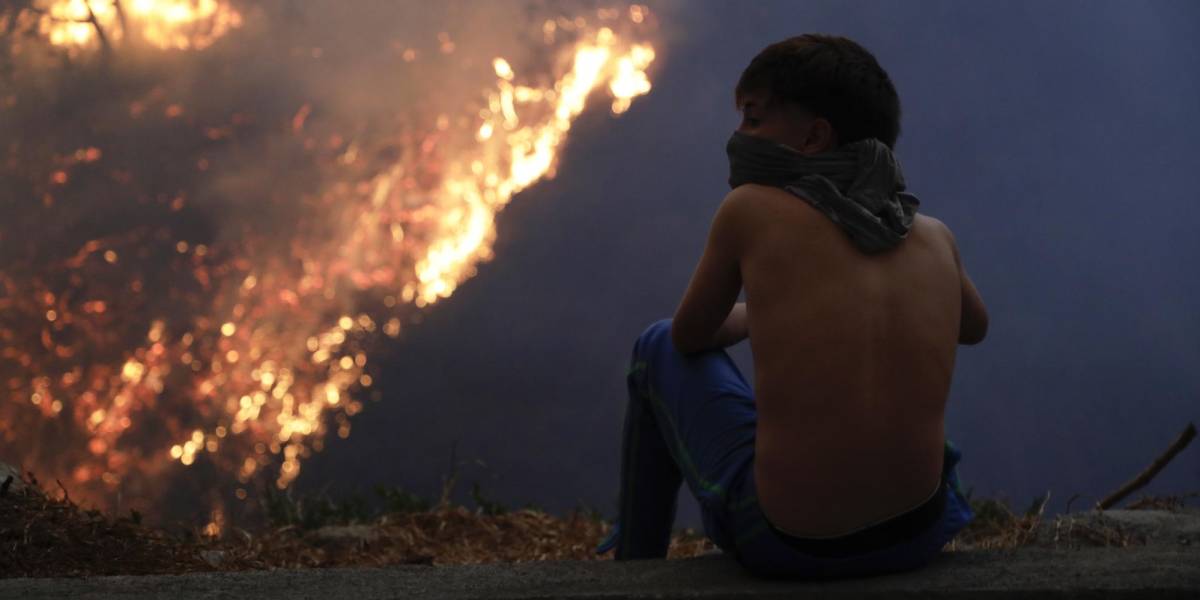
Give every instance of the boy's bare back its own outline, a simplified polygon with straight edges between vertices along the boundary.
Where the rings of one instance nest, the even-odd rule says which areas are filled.
[[[731,192],[719,214],[713,230],[724,229],[736,255],[746,296],[749,334],[755,365],[755,392],[758,411],[755,470],[762,507],[775,526],[799,536],[838,536],[909,510],[930,497],[940,483],[944,440],[943,418],[958,343],[979,341],[983,305],[960,266],[952,235],[940,221],[919,215],[905,241],[894,250],[873,256],[861,253],[838,226],[799,197],[777,188],[746,184]]]
[[[900,102],[889,76],[866,49],[846,38],[809,33],[767,46],[741,73],[734,98],[742,119],[728,145],[731,191],[714,216],[706,247],[672,321],[672,342],[684,355],[725,346],[749,337],[754,356],[757,415],[754,472],[760,506],[773,525],[797,537],[836,537],[879,523],[924,504],[940,487],[945,452],[944,413],[959,343],[979,343],[987,332],[987,315],[978,293],[962,267],[952,234],[940,221],[919,214],[893,153],[899,132]],[[746,305],[735,304],[744,289]]]

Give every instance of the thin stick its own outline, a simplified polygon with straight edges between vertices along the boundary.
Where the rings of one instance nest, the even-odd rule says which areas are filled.
[[[443,477],[442,495],[437,506],[442,509],[448,508],[452,491],[455,486],[458,475],[458,463],[456,455],[457,440],[453,440],[450,455],[450,470],[449,474]]]
[[[64,502],[71,503],[69,494],[67,490],[60,480],[56,478],[56,482],[64,494],[64,499],[63,497]]]
[[[1129,495],[1147,484],[1180,452],[1196,437],[1197,431],[1194,423],[1189,423],[1184,430],[1175,440],[1165,452],[1155,459],[1153,463],[1132,480],[1100,501],[1096,508],[1100,510],[1106,510],[1114,506]]]
[[[1072,503],[1080,497],[1079,493],[1074,494],[1067,500],[1066,507],[1064,510],[1065,513],[1070,513],[1070,508]]]
[[[88,11],[88,20],[93,26],[97,34],[99,42],[100,42],[105,53],[111,51],[111,46],[103,28],[99,22],[91,6],[91,0],[85,0],[84,3]]]
[[[122,38],[128,38],[129,36],[128,26],[124,9],[121,3],[121,0],[113,0],[113,6],[118,17],[118,22],[121,29]]]

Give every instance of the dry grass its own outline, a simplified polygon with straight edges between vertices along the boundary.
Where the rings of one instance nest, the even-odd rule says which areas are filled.
[[[1079,548],[1085,546],[1118,547],[1126,547],[1146,544],[1146,538],[1129,531],[1113,521],[1104,519],[1102,514],[1094,516],[1080,516],[1068,515],[1057,517],[1048,529],[1044,544],[1055,547]]]
[[[1188,506],[1190,501],[1194,499],[1200,499],[1200,492],[1195,492],[1178,495],[1158,496],[1145,496],[1132,502],[1125,508],[1129,510],[1163,510],[1173,512],[1178,511]]]
[[[1036,499],[1032,506],[1022,514],[1015,513],[1006,503],[991,499],[973,500],[971,504],[976,516],[948,547],[951,551],[974,550],[1012,549],[1028,545],[1075,548],[1087,546],[1122,547],[1146,544],[1144,537],[1127,529],[1111,519],[1106,519],[1102,511],[1087,513],[1072,513],[1058,516],[1047,522],[1043,511],[1047,497]],[[1125,510],[1155,510],[1178,511],[1188,507],[1191,500],[1200,498],[1200,492],[1169,496],[1145,496],[1129,503]]]
[[[1042,520],[1043,501],[1033,510],[1021,515],[1015,514],[1006,503],[991,498],[971,501],[975,517],[955,538],[948,546],[950,551],[975,550],[1010,549],[1033,543]]]
[[[574,512],[560,518],[535,509],[509,511],[474,509],[442,503],[435,507],[378,516],[366,524],[304,526],[292,523],[252,532],[236,529],[219,539],[205,537],[197,531],[173,535],[140,523],[136,516],[116,518],[77,507],[59,485],[56,493],[46,493],[32,480],[0,487],[0,577],[31,577],[177,573],[197,571],[415,564],[434,565],[551,560],[609,560],[611,555],[597,556],[592,549],[610,532],[610,525],[593,514]],[[1123,547],[1145,542],[1106,519],[1067,514],[1043,525],[1044,500],[1022,514],[1016,514],[1003,502],[987,499],[971,501],[977,518],[946,548],[951,551],[1010,549],[1032,544],[1074,547],[1093,545]],[[684,530],[673,538],[669,558],[691,557],[715,550],[711,542],[692,530]],[[1179,509],[1199,493],[1175,497],[1139,499],[1130,508]]]
[[[142,574],[183,571],[196,566],[195,551],[159,531],[143,527],[133,518],[111,518],[94,511],[83,511],[65,496],[56,500],[38,489],[35,481],[27,481],[22,487],[7,479],[0,493],[0,576],[71,576],[95,574]]]
[[[291,524],[253,532],[236,529],[219,539],[206,537],[197,532],[172,534],[141,524],[136,517],[116,518],[78,507],[64,491],[54,495],[41,490],[33,480],[22,485],[5,486],[0,494],[0,577],[28,577],[167,574],[198,571],[415,564],[435,565],[546,560],[608,560],[612,555],[597,556],[593,549],[610,531],[609,523],[579,511],[560,518],[532,508],[493,514],[445,504],[419,512],[385,515],[368,524],[307,527]],[[673,537],[669,558],[694,557],[713,548],[710,542],[689,529]]]
[[[223,547],[236,564],[249,563],[258,568],[281,567],[379,566],[393,564],[462,564],[551,560],[607,560],[611,556],[598,556],[593,550],[609,532],[610,524],[577,511],[560,518],[532,508],[490,515],[461,506],[442,507],[418,513],[386,516],[370,525],[327,526],[307,531],[289,526],[257,536],[239,530],[230,536]],[[712,548],[708,541],[691,531],[683,531],[673,538],[670,556],[674,558],[693,556]]]

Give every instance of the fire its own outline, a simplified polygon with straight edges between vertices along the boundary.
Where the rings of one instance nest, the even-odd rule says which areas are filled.
[[[469,277],[475,262],[491,258],[495,214],[515,194],[543,177],[552,176],[558,149],[567,136],[573,120],[583,111],[587,97],[603,82],[607,82],[613,99],[612,112],[617,115],[627,109],[633,98],[649,92],[650,86],[644,71],[654,59],[654,49],[646,44],[622,44],[611,29],[603,26],[576,46],[571,69],[551,87],[541,88],[513,84],[516,74],[505,59],[498,57],[492,62],[497,79],[495,92],[491,93],[475,138],[480,142],[476,155],[450,164],[442,193],[454,206],[441,214],[439,236],[416,266],[417,282],[401,291],[421,307],[451,295],[462,280]],[[397,172],[381,178],[376,185],[377,194],[386,196],[395,188]]]
[[[281,489],[299,476],[304,457],[322,448],[328,431],[345,438],[372,385],[368,352],[376,336],[399,337],[407,315],[449,297],[492,255],[496,214],[520,191],[554,174],[560,152],[576,119],[596,95],[605,95],[615,116],[652,89],[647,70],[656,58],[653,45],[640,39],[652,14],[639,5],[541,22],[539,60],[494,56],[478,62],[488,66],[479,99],[394,132],[345,134],[322,127],[320,102],[298,102],[280,122],[280,133],[330,174],[300,202],[287,236],[277,239],[246,228],[217,239],[195,235],[185,226],[145,226],[78,242],[64,259],[44,267],[0,264],[0,388],[9,398],[0,407],[0,441],[37,442],[28,436],[52,435],[63,448],[41,452],[30,466],[54,472],[66,469],[76,485],[94,486],[98,497],[120,490],[126,498],[154,496],[154,479],[204,464],[237,481],[236,497],[246,499],[245,485],[268,472]],[[202,50],[243,23],[241,14],[219,0],[61,0],[50,4],[39,29],[51,45],[93,49],[135,30],[157,48]],[[57,207],[56,194],[90,176],[117,151],[91,144],[56,158],[47,178],[37,183],[47,210]],[[129,104],[129,124],[157,118],[173,127],[189,126],[198,119],[188,101],[153,90]],[[249,120],[235,110],[227,123],[195,124],[207,144],[221,144]],[[191,199],[184,190],[152,199],[161,220],[187,211]],[[199,178],[219,176],[225,164],[205,156],[190,158]],[[448,33],[440,33],[436,53],[449,57],[464,50]],[[104,175],[115,185],[127,185],[137,177],[120,167]],[[398,44],[398,64],[418,62],[423,54]],[[155,270],[167,260],[168,274]]]
[[[58,46],[87,47],[119,41],[129,34],[136,32],[148,43],[158,48],[185,50],[206,48],[230,30],[241,26],[243,18],[240,13],[219,0],[97,0],[52,0],[44,3],[44,13],[39,25],[41,31],[51,43]]]

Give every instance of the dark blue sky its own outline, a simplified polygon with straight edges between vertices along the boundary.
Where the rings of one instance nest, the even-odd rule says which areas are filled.
[[[963,259],[991,311],[991,335],[982,345],[961,350],[947,414],[947,434],[965,450],[959,474],[978,493],[1004,495],[1023,507],[1037,493],[1053,490],[1055,511],[1077,492],[1076,508],[1089,505],[1143,468],[1191,420],[1200,421],[1200,206],[1200,159],[1200,5],[1193,2],[704,2],[658,5],[664,36],[652,93],[617,120],[595,110],[578,121],[555,178],[525,191],[500,215],[496,259],[408,330],[377,369],[382,399],[355,418],[353,434],[306,462],[300,485],[348,491],[391,482],[434,496],[456,440],[459,459],[485,461],[461,468],[462,490],[478,479],[488,494],[508,504],[536,503],[557,510],[585,502],[611,515],[615,506],[620,425],[625,403],[624,368],[632,342],[645,325],[672,312],[697,259],[713,212],[727,190],[724,143],[736,122],[730,90],[742,68],[765,44],[807,31],[847,34],[874,52],[897,85],[905,111],[898,155],[924,212],[943,220],[956,232]],[[1192,448],[1178,457],[1147,491],[1162,493],[1200,491],[1200,449]],[[749,375],[750,357],[745,344],[734,353]],[[689,504],[682,522],[696,522]]]

